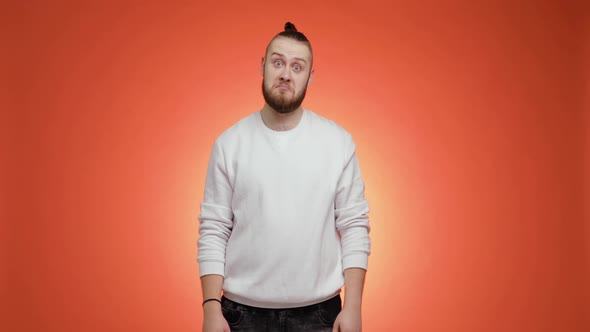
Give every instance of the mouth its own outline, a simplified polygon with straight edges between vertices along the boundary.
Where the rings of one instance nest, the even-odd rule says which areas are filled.
[[[291,89],[289,85],[285,84],[281,84],[275,87],[277,88],[277,89],[281,91],[291,91]]]

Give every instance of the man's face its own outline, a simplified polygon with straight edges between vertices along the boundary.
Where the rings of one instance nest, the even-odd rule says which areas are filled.
[[[313,74],[312,68],[312,56],[310,50],[305,43],[288,38],[282,37],[277,37],[272,41],[267,50],[267,53],[262,62],[262,67],[263,81],[262,85],[263,95],[267,104],[276,111],[280,113],[289,113],[299,108],[305,96],[307,86]]]

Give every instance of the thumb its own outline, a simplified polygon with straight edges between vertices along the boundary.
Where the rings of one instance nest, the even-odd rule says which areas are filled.
[[[339,323],[340,322],[336,321],[333,326],[332,332],[338,332],[340,331],[339,327]]]

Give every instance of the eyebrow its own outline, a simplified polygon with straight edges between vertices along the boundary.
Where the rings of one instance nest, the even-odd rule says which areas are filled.
[[[285,58],[285,55],[277,52],[273,52],[271,55],[271,56],[275,55]],[[306,61],[305,60],[301,58],[296,57],[292,59],[298,60],[304,63],[306,63]]]

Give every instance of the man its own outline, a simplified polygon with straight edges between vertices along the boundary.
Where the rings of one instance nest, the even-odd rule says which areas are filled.
[[[198,257],[204,301],[203,332],[229,331],[326,331],[361,332],[361,299],[370,246],[367,202],[364,198],[364,187],[352,138],[346,131],[333,122],[302,108],[301,104],[313,75],[313,57],[310,42],[288,22],[284,31],[275,36],[268,45],[261,66],[263,78],[262,88],[265,104],[261,110],[243,119],[227,130],[215,141],[208,168],[204,200],[201,205],[199,250]],[[339,293],[344,283],[346,291],[343,307]]]

